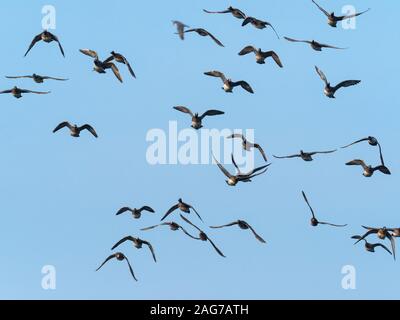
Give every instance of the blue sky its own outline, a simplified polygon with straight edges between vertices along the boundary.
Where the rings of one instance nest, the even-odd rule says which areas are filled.
[[[349,236],[362,232],[361,225],[397,226],[399,222],[397,146],[399,137],[397,117],[398,36],[393,26],[400,4],[394,1],[352,1],[358,10],[373,9],[358,20],[356,30],[332,29],[326,23],[326,19],[309,0],[233,1],[166,1],[150,2],[116,1],[106,10],[95,1],[78,4],[67,1],[25,1],[2,2],[0,12],[3,35],[3,49],[0,53],[2,76],[34,73],[71,78],[68,82],[49,82],[39,85],[29,80],[0,79],[2,90],[17,85],[24,88],[53,91],[47,96],[27,95],[18,100],[9,95],[1,95],[0,142],[3,151],[0,160],[1,224],[0,298],[69,299],[317,299],[398,298],[398,265],[386,252],[366,253],[362,246],[354,247]],[[377,175],[370,179],[363,178],[360,169],[345,167],[344,162],[360,157],[373,164],[378,161],[377,150],[364,144],[326,156],[317,157],[312,164],[297,160],[274,160],[268,174],[234,188],[229,189],[217,167],[209,165],[176,165],[150,166],[146,160],[146,133],[153,128],[167,130],[169,121],[177,120],[180,130],[188,126],[188,118],[171,108],[175,105],[184,105],[200,111],[212,108],[224,110],[226,114],[207,121],[211,128],[255,129],[256,139],[269,155],[336,148],[368,135],[376,136],[381,142],[392,176]],[[157,223],[165,211],[180,197],[195,206],[206,222],[204,228],[228,257],[222,260],[207,243],[192,241],[180,233],[159,229],[144,233],[138,229]],[[220,10],[231,5],[238,7],[250,15],[270,21],[281,36],[310,39],[351,48],[345,51],[328,50],[318,53],[305,46],[276,39],[273,31],[240,27],[240,21],[229,15],[206,15],[201,9]],[[139,283],[132,282],[125,264],[112,262],[99,272],[94,272],[118,239],[130,234],[153,242],[159,262],[155,264],[147,250],[137,250],[128,245],[121,248],[132,261]],[[125,81],[122,86],[111,73],[100,75],[91,71],[91,60],[77,51],[81,48],[95,49],[104,60],[112,49],[122,53],[130,60],[138,78],[133,80],[125,67],[119,66]],[[27,57],[23,56],[32,38],[41,31],[42,5],[53,4],[57,11],[57,33],[66,53],[64,60],[55,44],[37,44]],[[231,95],[223,93],[217,80],[207,78],[202,73],[213,69],[224,71],[233,78],[248,80],[257,94],[250,95],[240,90]],[[318,65],[333,83],[348,79],[362,79],[361,85],[338,92],[336,101],[323,96],[323,84],[315,73],[314,65]],[[218,47],[211,40],[192,34],[183,42],[178,39],[170,22],[177,19],[193,27],[205,27],[225,44],[225,48]],[[264,66],[256,65],[253,56],[240,57],[236,54],[248,44],[278,52],[284,65],[282,70],[269,60]],[[53,128],[63,120],[92,124],[100,135],[97,140],[87,134],[75,140],[66,132],[52,133]],[[250,234],[236,228],[213,231],[205,226],[223,224],[240,218],[246,220],[266,239],[267,245],[258,244]],[[304,188],[320,219],[350,225],[343,229],[309,226],[310,215],[300,193]],[[147,204],[158,212],[135,221],[128,216],[115,217],[115,212],[122,206],[138,207]],[[57,271],[57,290],[42,290],[41,267],[54,264]],[[352,264],[357,270],[357,290],[343,290],[341,268]],[[339,12],[349,1],[320,1],[324,7]]]

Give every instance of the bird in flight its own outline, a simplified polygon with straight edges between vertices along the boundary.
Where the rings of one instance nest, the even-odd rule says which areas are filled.
[[[340,82],[339,84],[335,86],[330,86],[332,85],[328,82],[327,78],[323,72],[316,66],[315,67],[316,71],[325,84],[324,93],[328,98],[335,98],[335,92],[341,88],[343,88],[353,86],[358,84],[362,81],[360,80],[348,80]]]
[[[369,136],[365,138],[363,138],[347,145],[341,148],[347,148],[356,144],[367,141],[369,145],[374,146],[378,146],[379,144],[378,140],[375,137]]]
[[[113,246],[111,250],[113,250],[122,244],[127,241],[131,241],[133,244],[135,248],[140,249],[143,247],[143,244],[148,246],[153,258],[155,262],[157,262],[154,250],[152,245],[147,241],[136,237],[130,236],[126,236],[120,240]]]
[[[208,36],[218,45],[222,47],[224,47],[224,46],[220,40],[219,40],[212,34],[206,30],[202,28],[192,28],[194,29],[189,29],[182,32],[185,33],[189,33],[194,32],[201,36],[205,37]]]
[[[304,191],[302,191],[302,193],[303,197],[309,208],[311,212],[312,216],[311,220],[311,224],[314,228],[315,227],[321,224],[322,225],[327,225],[335,227],[343,227],[347,226],[347,224],[343,225],[339,225],[326,222],[322,222],[316,219],[314,211],[312,208],[308,200]]]
[[[368,230],[363,236],[359,237],[355,244],[363,240],[367,237],[372,234],[376,234],[379,239],[384,240],[387,238],[390,240],[391,244],[392,251],[394,259],[395,259],[395,246],[396,248],[395,241],[395,237],[391,235],[390,231],[394,231],[394,229],[384,227],[382,228],[374,228],[363,226],[362,227],[367,230]]]
[[[261,236],[259,236],[256,232],[246,221],[242,220],[238,220],[236,221],[225,225],[219,226],[211,226],[209,227],[215,229],[219,228],[223,228],[237,225],[240,229],[245,230],[250,230],[253,234],[257,240],[263,243],[267,243],[266,242]]]
[[[305,161],[310,162],[308,161],[313,161],[313,156],[319,154],[328,154],[336,152],[338,150],[334,149],[336,150],[325,151],[311,152],[305,152],[302,150],[301,149],[299,154],[297,154],[286,156],[277,156],[273,155],[273,157],[279,159],[296,158],[300,158]]]
[[[392,255],[392,252],[384,245],[380,243],[374,243],[376,244],[369,243],[365,238],[361,240],[364,240],[365,242],[365,249],[369,252],[375,252],[375,248],[377,247],[381,247],[385,250],[391,255]],[[359,240],[363,237],[358,235],[357,235],[350,238],[354,239]]]
[[[120,215],[126,212],[131,212],[132,215],[134,219],[140,219],[141,216],[143,211],[146,211],[151,213],[155,213],[154,209],[148,206],[144,206],[138,209],[136,208],[124,207],[118,210],[119,211],[115,214],[118,215]]]
[[[239,86],[241,87],[248,92],[254,94],[254,92],[250,85],[245,81],[242,80],[240,81],[235,82],[230,79],[227,79],[223,73],[219,71],[213,71],[205,72],[204,74],[208,76],[216,77],[221,79],[223,83],[223,87],[222,88],[225,92],[230,93],[232,93],[234,88]]]
[[[92,126],[88,124],[78,127],[75,123],[75,125],[70,124],[68,121],[63,121],[65,122],[61,122],[53,131],[53,133],[54,133],[65,127],[67,127],[70,131],[70,135],[73,137],[80,137],[80,135],[81,131],[86,130],[88,130],[94,137],[98,138],[98,136],[96,132]]]
[[[190,210],[193,210],[200,220],[203,221],[201,217],[197,211],[196,211],[192,205],[186,203],[180,198],[179,200],[178,198],[178,203],[172,206],[166,213],[162,218],[161,221],[162,221],[167,217],[173,212],[178,209],[186,213],[190,213]]]
[[[175,20],[173,20],[172,23],[176,26],[177,30],[177,34],[178,34],[181,40],[184,40],[184,38],[185,32],[184,34],[185,28],[189,28],[189,26],[179,21]]]
[[[217,110],[209,110],[205,112],[204,112],[200,117],[198,113],[193,114],[193,112],[188,108],[184,106],[175,106],[174,109],[179,111],[190,115],[192,119],[192,122],[191,127],[197,130],[201,129],[203,127],[202,122],[202,120],[207,116],[211,116],[222,115],[225,113],[224,112]]]
[[[130,64],[126,58],[121,54],[114,51],[111,51],[111,56],[104,61],[105,64],[115,61],[119,63],[124,64],[126,65],[131,75],[135,78],[136,78],[136,76]]]
[[[32,79],[37,83],[43,83],[45,79],[46,80],[53,80],[62,81],[66,81],[69,79],[51,77],[49,76],[43,76],[33,73],[35,74],[30,75],[18,76],[6,76],[6,78],[11,79],[27,78]]]
[[[323,48],[328,48],[333,49],[344,50],[348,48],[343,48],[330,45],[321,43],[314,40],[299,40],[287,37],[284,37],[287,41],[299,43],[306,43],[310,45],[312,49],[313,49],[316,51],[322,51]]]
[[[182,230],[186,235],[194,239],[199,240],[199,238],[193,236],[189,233],[181,226],[175,222],[165,222],[160,224],[159,224],[144,228],[140,229],[142,231],[146,231],[151,230],[160,226],[169,226],[172,231]]]
[[[269,161],[268,160],[266,155],[264,151],[260,145],[256,143],[252,143],[247,140],[242,134],[236,134],[233,134],[227,137],[229,139],[234,139],[238,138],[242,140],[242,148],[246,151],[250,151],[254,148],[258,149],[262,156],[265,162]]]
[[[121,261],[125,260],[127,263],[131,274],[134,279],[134,280],[138,281],[137,278],[136,278],[130,263],[128,259],[123,253],[119,252],[115,253],[106,258],[106,260],[95,270],[97,271],[101,269],[107,262],[113,259],[118,259],[116,260]]]
[[[267,51],[265,52],[260,49],[262,48],[257,49],[256,47],[252,46],[246,46],[246,47],[242,49],[239,53],[240,56],[246,55],[250,53],[254,53],[255,54],[256,62],[259,64],[265,64],[265,60],[270,57],[272,58],[279,67],[283,68],[283,65],[278,55],[273,51]]]
[[[213,14],[224,14],[229,13],[236,18],[240,19],[244,19],[246,18],[246,14],[244,13],[239,9],[229,6],[226,10],[220,11],[211,11],[204,9],[202,10],[206,13]]]
[[[58,43],[59,47],[60,50],[63,56],[65,57],[64,51],[60,42],[57,36],[46,30],[44,31],[36,36],[35,36],[30,45],[24,56],[26,57],[26,56],[36,43],[40,41],[45,41],[43,42],[49,43],[54,41]]]
[[[252,25],[256,28],[259,29],[264,29],[268,27],[269,25],[276,35],[278,39],[280,38],[277,32],[271,23],[257,19],[253,17],[246,17],[242,24],[243,27],[250,23]]]
[[[11,89],[0,91],[0,94],[7,94],[9,93],[13,95],[16,99],[22,98],[22,94],[28,93],[41,94],[47,94],[52,93],[49,91],[45,92],[28,90],[26,89],[22,89],[15,86]]]

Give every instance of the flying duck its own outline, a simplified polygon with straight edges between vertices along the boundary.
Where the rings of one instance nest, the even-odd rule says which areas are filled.
[[[380,228],[374,228],[363,226],[362,227],[367,230],[368,230],[363,236],[359,237],[355,244],[363,240],[367,237],[372,234],[377,234],[378,238],[382,240],[384,240],[387,238],[390,240],[391,244],[392,251],[394,259],[395,259],[395,238],[389,232],[394,230],[386,227]]]
[[[211,14],[224,14],[228,13],[232,14],[235,18],[241,19],[245,19],[246,17],[245,13],[244,13],[240,10],[231,6],[226,9],[227,10],[221,11],[211,11],[204,9],[202,10],[205,12]]]
[[[245,81],[239,81],[235,82],[230,79],[227,79],[223,73],[219,71],[215,71],[204,72],[205,75],[219,78],[223,81],[223,85],[222,89],[226,92],[228,93],[232,93],[234,88],[238,86],[240,86],[245,90],[250,93],[254,94],[254,92],[250,85]]]
[[[118,69],[114,63],[112,62],[108,62],[99,60],[99,58],[97,52],[93,50],[87,49],[79,49],[80,52],[84,54],[93,58],[94,58],[94,66],[93,70],[99,73],[104,74],[105,74],[107,69],[112,69],[113,72],[117,79],[118,79],[122,84],[123,80]]]
[[[58,43],[59,47],[60,50],[63,56],[65,57],[64,51],[59,40],[57,36],[46,30],[34,37],[27,51],[24,56],[26,57],[26,56],[36,43],[42,40],[43,41],[47,43],[49,43],[53,41],[55,41]]]
[[[174,222],[164,222],[164,223],[140,229],[142,231],[147,231],[155,228],[161,226],[169,226],[172,231],[176,231],[180,229],[188,236],[194,239],[199,240],[199,238],[193,236],[189,233],[181,226],[178,224]]]
[[[316,217],[315,216],[314,211],[309,203],[309,202],[303,190],[302,193],[303,197],[309,208],[312,214],[311,223],[312,226],[315,227],[319,225],[319,224],[323,225],[327,225],[335,227],[343,227],[347,226],[347,224],[343,225],[331,224],[333,223],[322,222],[318,221]]]
[[[260,47],[258,50],[256,47],[252,46],[246,46],[246,47],[242,49],[239,53],[240,56],[246,55],[250,53],[254,53],[256,58],[256,62],[259,64],[265,64],[265,60],[270,57],[274,60],[279,67],[283,68],[283,65],[278,55],[273,51],[269,51],[263,52]]]
[[[181,214],[182,215],[180,215],[183,220],[195,228],[199,231],[199,240],[203,241],[207,241],[211,243],[211,244],[220,256],[225,257],[225,256],[221,251],[213,242],[207,235],[207,234],[203,232],[200,228],[195,225]]]
[[[320,43],[314,40],[308,41],[310,40],[297,40],[292,38],[286,37],[283,38],[291,42],[295,42],[306,43],[310,44],[311,48],[315,50],[316,51],[322,51],[323,48],[328,48],[342,50],[348,49],[329,45]]]
[[[189,26],[179,21],[175,20],[171,22],[175,25],[177,29],[177,33],[182,41],[183,39],[184,41],[184,34],[185,28],[189,28]]]
[[[138,209],[136,208],[124,207],[118,210],[119,211],[115,214],[118,215],[120,215],[124,213],[130,211],[134,219],[139,219],[141,216],[143,211],[147,211],[152,213],[156,213],[155,212],[151,207],[147,206],[144,206]]]
[[[43,83],[45,79],[46,80],[49,80],[66,81],[69,79],[51,77],[49,76],[44,76],[38,75],[34,73],[33,75],[19,76],[6,76],[6,78],[11,79],[28,78],[32,79],[37,83]]]
[[[350,161],[351,162],[346,163],[346,165],[351,166],[357,165],[362,166],[363,170],[364,170],[363,175],[366,177],[372,177],[375,172],[375,171],[379,171],[387,175],[391,175],[390,171],[385,165],[383,157],[382,152],[381,146],[378,144],[380,155],[381,164],[375,167],[373,167],[370,165],[366,165],[366,163],[362,160],[358,159]]]
[[[366,141],[372,146],[378,146],[379,142],[378,141],[375,137],[370,136],[356,141],[341,148],[347,148],[354,145],[359,143],[362,142]]]
[[[208,36],[217,44],[222,47],[224,47],[224,46],[221,41],[216,38],[216,37],[206,30],[202,28],[192,28],[194,29],[189,29],[182,32],[185,33],[195,32],[201,36],[205,37]]]
[[[334,149],[336,150],[325,151],[317,152],[305,152],[302,150],[301,149],[299,154],[298,154],[287,156],[277,156],[273,155],[273,157],[279,159],[296,158],[298,157],[305,161],[310,162],[308,161],[313,161],[313,156],[319,154],[328,154],[336,152],[338,150]]]
[[[191,208],[202,222],[203,221],[201,217],[198,212],[194,209],[194,207],[186,203],[180,198],[179,200],[178,198],[178,203],[172,206],[166,213],[162,218],[161,221],[162,221],[174,211],[178,209],[186,213],[190,213]]]
[[[220,164],[213,155],[214,160],[219,168],[224,174],[228,179],[226,182],[229,186],[235,186],[240,182],[249,182],[253,181],[251,179],[259,175],[263,174],[267,171],[270,164],[265,165],[254,169],[247,173],[241,173],[234,159],[233,155],[232,153],[231,158],[233,163],[238,172],[236,175],[233,175],[228,172],[221,163]]]
[[[213,116],[220,115],[224,114],[224,112],[217,110],[209,110],[205,112],[204,112],[200,117],[198,113],[193,114],[191,110],[186,107],[182,106],[175,106],[174,109],[184,113],[189,114],[192,118],[192,122],[191,127],[197,130],[198,130],[203,127],[202,122],[203,119],[207,116]]]
[[[360,80],[348,80],[344,81],[333,87],[331,85],[328,81],[327,78],[323,72],[316,66],[315,67],[316,71],[325,84],[324,93],[327,97],[331,98],[335,98],[335,92],[341,88],[343,88],[353,86],[358,84],[362,81]]]
[[[242,134],[233,134],[229,136],[226,138],[231,139],[240,138],[242,141],[242,148],[246,151],[251,151],[252,148],[254,148],[258,149],[262,156],[265,162],[267,162],[267,157],[264,151],[260,145],[258,144],[249,142]]]
[[[259,29],[263,29],[267,27],[268,26],[272,28],[276,35],[279,40],[279,36],[275,29],[272,25],[271,23],[257,19],[253,17],[246,17],[242,24],[242,26],[245,26],[250,23],[252,25],[256,28]]]
[[[126,236],[120,240],[113,246],[111,250],[113,250],[123,243],[130,240],[137,249],[141,249],[143,245],[144,244],[148,246],[150,250],[152,255],[155,262],[157,262],[155,255],[154,250],[151,244],[147,241],[131,236]]]
[[[337,23],[340,21],[341,21],[353,18],[361,15],[369,11],[371,9],[370,8],[362,12],[344,16],[335,16],[334,12],[330,13],[328,12],[319,5],[313,0],[311,1],[325,14],[328,19],[328,24],[332,27],[337,27]]]
[[[263,242],[261,243],[266,243],[266,242],[262,237],[258,235],[255,231],[247,222],[242,220],[239,220],[225,225],[219,226],[210,226],[210,228],[215,228],[213,229],[220,228],[229,227],[231,226],[238,225],[240,229],[245,230],[246,230],[250,229],[258,241]]]
[[[124,64],[126,65],[131,75],[135,78],[136,78],[136,76],[130,64],[126,58],[121,54],[114,51],[111,51],[111,56],[104,61],[105,65],[106,64],[114,60],[119,63]]]
[[[16,99],[22,98],[22,94],[25,93],[43,94],[47,94],[51,93],[50,91],[44,92],[35,91],[24,89],[19,88],[15,86],[11,89],[2,91],[0,91],[0,94],[6,94],[11,93]]]
[[[70,135],[73,137],[80,137],[80,135],[81,131],[86,130],[88,130],[94,137],[98,138],[98,136],[96,132],[93,127],[88,124],[78,127],[75,123],[75,125],[73,125],[66,121],[65,121],[61,123],[53,130],[53,134],[54,133],[63,128],[67,126],[70,131]]]
[[[101,269],[108,261],[115,258],[116,259],[119,261],[127,260],[126,261],[127,263],[131,274],[134,279],[134,280],[138,281],[137,278],[136,278],[130,263],[128,259],[123,253],[119,252],[118,252],[109,256],[96,270],[97,271]]]
[[[361,239],[365,241],[365,249],[369,252],[375,252],[375,248],[377,247],[381,247],[385,250],[391,255],[392,255],[391,251],[384,245],[380,243],[373,244],[368,242],[366,239]],[[362,237],[358,235],[350,237],[353,239],[360,240]]]

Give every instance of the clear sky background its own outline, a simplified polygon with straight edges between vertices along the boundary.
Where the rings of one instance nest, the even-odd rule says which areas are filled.
[[[399,298],[399,265],[385,252],[367,253],[362,246],[354,246],[350,236],[362,232],[361,225],[399,226],[398,110],[399,38],[395,23],[400,6],[396,1],[350,1],[359,10],[373,9],[357,20],[357,30],[332,29],[326,23],[326,18],[309,0],[189,1],[114,1],[106,7],[97,1],[24,1],[1,2],[2,48],[0,55],[2,76],[34,73],[71,78],[68,82],[49,82],[39,85],[30,80],[0,80],[2,90],[17,85],[24,88],[53,91],[47,96],[27,95],[18,100],[9,95],[1,95],[0,142],[2,153],[0,160],[0,240],[2,256],[0,267],[0,298],[69,299],[174,299]],[[217,167],[210,165],[148,165],[145,156],[148,144],[145,139],[148,130],[155,128],[167,129],[169,120],[178,120],[180,130],[189,124],[188,118],[171,108],[179,103],[200,111],[209,108],[223,109],[227,114],[206,122],[211,128],[256,129],[256,139],[269,155],[336,148],[368,135],[374,135],[381,141],[386,161],[393,176],[377,174],[371,179],[364,178],[360,168],[345,167],[345,162],[361,157],[372,164],[378,164],[378,151],[365,143],[306,163],[300,160],[274,160],[268,174],[230,189]],[[181,233],[162,228],[140,233],[140,228],[154,224],[180,196],[195,207],[207,223],[201,225],[194,215],[188,216],[205,230],[226,255],[226,259],[219,257],[209,244],[189,239]],[[271,22],[281,36],[310,39],[351,48],[345,51],[327,50],[319,54],[306,46],[277,39],[271,29],[241,28],[241,22],[229,15],[206,15],[201,9],[222,10],[231,4],[249,14]],[[154,263],[147,249],[138,250],[127,244],[120,248],[130,259],[140,282],[133,282],[125,263],[111,262],[99,272],[94,272],[117,240],[129,234],[139,236],[153,243],[159,261]],[[78,52],[79,48],[95,49],[104,60],[112,49],[122,53],[130,60],[138,78],[134,80],[123,65],[119,66],[125,81],[122,86],[109,71],[105,76],[92,72],[92,60]],[[27,57],[23,56],[33,37],[41,31],[41,9],[47,3],[57,8],[57,33],[65,50],[66,58],[62,57],[56,44],[37,43]],[[216,68],[236,79],[247,79],[256,91],[255,96],[239,90],[230,95],[222,92],[218,80],[205,77],[202,73]],[[175,18],[193,27],[205,27],[225,44],[225,48],[218,47],[209,39],[190,34],[184,42],[179,40],[171,23]],[[266,65],[256,65],[253,56],[240,57],[236,54],[248,44],[278,52],[284,65],[282,70],[269,60]],[[362,79],[361,85],[337,92],[336,101],[323,96],[323,84],[314,71],[317,64],[334,84],[347,79]],[[91,123],[100,135],[97,140],[85,132],[80,139],[71,138],[66,130],[52,135],[53,128],[64,119],[78,124]],[[250,234],[237,228],[210,231],[206,226],[227,223],[240,218],[248,221],[267,241],[266,245],[259,244]],[[322,226],[314,229],[309,225],[310,213],[301,196],[304,188],[320,220],[349,224],[348,228],[338,229]],[[146,203],[158,212],[135,221],[128,215],[116,217],[115,212],[122,206],[140,207]],[[54,264],[57,271],[57,290],[42,290],[41,267]],[[341,286],[343,265],[354,265],[357,272],[357,290],[345,291]],[[320,1],[325,8],[339,12],[349,1]],[[180,222],[176,212],[171,217]]]

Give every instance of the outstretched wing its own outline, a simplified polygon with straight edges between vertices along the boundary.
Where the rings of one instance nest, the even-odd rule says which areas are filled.
[[[322,151],[310,152],[309,155],[314,156],[312,155],[321,154],[328,154],[336,152],[338,150],[334,149],[336,150]]]
[[[217,165],[219,168],[224,174],[227,178],[231,178],[232,176],[224,167],[221,163],[217,162],[219,161],[217,160],[216,159],[213,155],[214,160],[217,164]]]
[[[337,17],[337,20],[340,21],[353,18],[361,15],[371,10],[370,9],[369,7],[368,9],[362,12],[357,13],[349,15],[343,16],[341,16]]]
[[[324,81],[325,85],[328,85],[328,81],[326,76],[325,75],[322,70],[321,70],[316,66],[315,65],[315,69],[318,74],[323,81]]]
[[[96,51],[89,49],[79,49],[80,52],[95,59],[98,59],[98,55]]]
[[[338,90],[343,87],[348,87],[356,85],[360,83],[362,81],[358,80],[346,80],[348,81],[344,81],[338,84],[338,85],[334,87],[334,91],[336,92]]]
[[[252,232],[256,238],[258,240],[263,243],[267,243],[266,242],[262,237],[258,235],[251,225],[249,225],[246,221],[246,224]]]
[[[322,225],[327,225],[335,227],[346,227],[347,225],[348,224],[340,225],[335,224],[324,222],[319,222],[321,221],[317,222]]]
[[[221,228],[233,226],[238,224],[240,222],[236,221],[225,225],[217,226],[210,226],[210,228],[216,229]]]
[[[122,83],[123,81],[122,76],[120,74],[119,70],[114,63],[110,62],[108,63],[107,63],[106,67],[111,68],[114,74],[118,80]]]
[[[79,126],[79,131],[86,130],[88,130],[94,137],[98,138],[98,136],[95,130],[91,125],[87,124],[84,125],[80,127]]]
[[[357,159],[346,163],[346,165],[350,166],[351,165],[357,165],[361,166],[365,169],[368,168],[368,167],[363,160]]]
[[[136,278],[130,263],[127,257],[125,256],[124,256],[129,268],[131,274],[133,278],[137,281],[138,281],[137,278]]]
[[[116,257],[116,256],[117,255],[113,254],[111,255],[105,259],[105,261],[95,270],[97,271],[101,269],[108,261]]]
[[[36,43],[40,41],[41,39],[41,37],[42,33],[34,37],[29,47],[24,56],[25,58],[26,56]]]
[[[144,206],[138,210],[140,211],[140,212],[144,210],[152,213],[155,213],[154,209],[148,206]]]
[[[72,126],[69,122],[65,121],[63,122],[58,125],[57,126],[53,131],[53,133],[54,133],[61,129],[65,127],[68,127],[70,130],[72,127]]]
[[[313,209],[310,204],[306,195],[304,191],[302,191],[302,193],[303,197],[309,208],[312,214],[312,216],[315,220],[315,214]]]
[[[273,155],[273,157],[279,159],[284,159],[293,158],[302,157],[298,154],[294,154],[296,155],[282,156],[277,156]]]
[[[192,209],[201,221],[203,221],[201,217],[198,212],[197,212],[193,206],[189,205],[188,205],[190,209]]]
[[[225,76],[222,72],[214,70],[214,71],[205,72],[204,74],[208,76],[216,77],[221,78],[221,79],[223,82],[227,81],[226,77]]]
[[[111,250],[113,250],[117,247],[123,243],[127,241],[132,241],[133,239],[133,237],[131,236],[127,236],[125,237],[120,240],[113,246]]]
[[[266,155],[262,147],[258,144],[254,144],[254,147],[258,149],[262,156],[265,162],[269,161],[268,160]]]
[[[176,106],[172,108],[174,108],[174,109],[184,113],[186,113],[193,117],[194,115],[190,109],[184,106]]]
[[[177,209],[178,209],[179,205],[177,204],[173,206],[166,212],[166,214],[162,217],[161,221],[162,221],[174,211]]]
[[[221,41],[217,39],[214,35],[207,31],[206,31],[209,37],[210,36],[212,38],[215,43],[222,47],[224,47],[224,46]]]
[[[285,36],[284,39],[285,39],[291,42],[297,42],[306,43],[310,43],[310,41],[308,40],[299,40],[291,38]]]
[[[381,247],[385,250],[391,255],[392,255],[392,252],[384,245],[380,243],[375,243],[377,244],[373,244],[372,246],[375,250],[376,247]]]
[[[220,256],[225,257],[225,256],[222,252],[214,243],[207,235],[207,240],[210,242],[213,247],[217,252]]]
[[[248,92],[253,94],[254,92],[250,85],[245,81],[242,80],[242,81],[233,82],[231,83],[232,87],[241,86],[244,90],[248,91]]]
[[[246,46],[246,47],[242,49],[239,53],[240,56],[246,55],[253,52],[253,53],[257,52],[257,49],[253,46]]]
[[[225,113],[223,111],[215,110],[209,110],[207,111],[200,116],[200,119],[202,119],[207,116],[211,116],[222,115]]]
[[[200,232],[202,232],[202,230],[191,222],[190,220],[185,217],[181,214],[180,215],[180,216],[185,222],[189,224],[195,228]]]
[[[58,37],[53,34],[50,33],[53,40],[57,42],[60,50],[63,56],[64,58],[65,56],[64,51],[62,46],[58,38]]]
[[[361,142],[367,141],[370,139],[368,138],[365,138],[358,140],[354,142],[343,147],[341,148],[347,148]]]
[[[128,211],[131,211],[131,208],[127,207],[122,207],[124,208],[119,209],[116,214],[117,215],[123,214],[124,213]]]
[[[271,51],[267,51],[267,52],[262,53],[263,57],[267,58],[268,57],[272,57],[273,59],[279,67],[283,68],[283,65],[279,57],[276,53],[277,52]]]
[[[157,262],[153,246],[147,241],[142,241],[142,243],[147,245],[149,248],[153,257],[154,261]]]
[[[324,9],[313,0],[312,1],[324,14],[328,17],[331,15]]]

